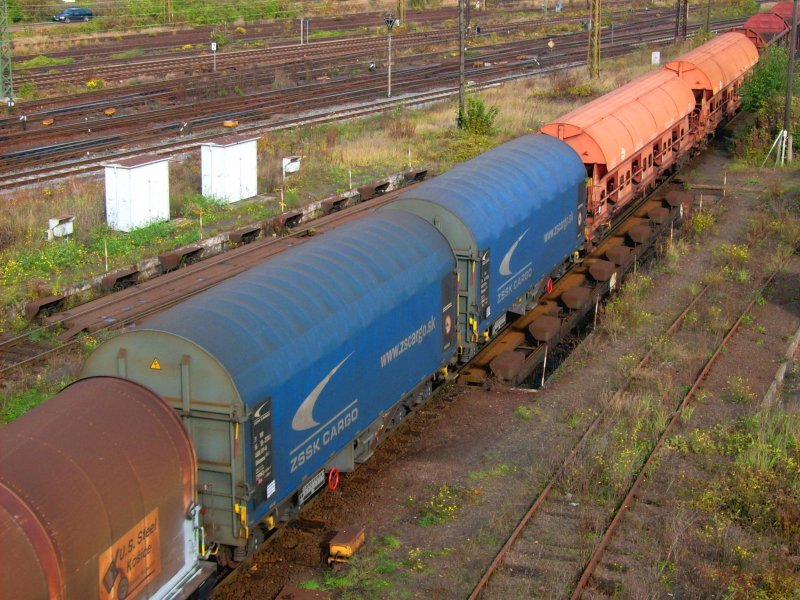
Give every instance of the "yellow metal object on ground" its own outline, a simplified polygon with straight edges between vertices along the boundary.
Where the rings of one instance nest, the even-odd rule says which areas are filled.
[[[363,528],[350,528],[338,532],[329,543],[329,551],[328,564],[333,564],[337,562],[346,562],[363,544],[365,540],[365,532]]]

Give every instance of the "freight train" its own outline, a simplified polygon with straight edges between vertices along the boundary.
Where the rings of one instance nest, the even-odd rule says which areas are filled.
[[[233,565],[255,550],[274,526],[292,517],[316,492],[367,460],[392,428],[431,394],[434,386],[502,329],[508,317],[531,307],[554,279],[600,237],[613,217],[683,161],[739,108],[739,86],[759,58],[756,46],[745,33],[726,33],[650,73],[542,127],[541,132],[508,142],[425,183],[365,217],[290,250],[175,307],[102,344],[87,360],[80,379],[42,406],[0,430],[0,534],[0,596],[10,598],[178,598],[196,590],[217,563]]]

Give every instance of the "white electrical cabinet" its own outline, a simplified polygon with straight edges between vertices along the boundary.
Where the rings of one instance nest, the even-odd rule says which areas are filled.
[[[202,194],[207,197],[214,198],[231,203],[255,196],[257,192],[257,136],[229,135],[201,145]]]
[[[106,190],[106,218],[108,226],[115,230],[127,232],[154,222],[169,220],[169,178],[168,157],[158,156],[142,156],[104,165]]]

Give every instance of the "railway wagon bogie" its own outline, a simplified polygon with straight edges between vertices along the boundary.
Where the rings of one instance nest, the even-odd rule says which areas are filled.
[[[382,211],[403,211],[418,215],[439,229],[449,241],[458,263],[458,303],[456,328],[458,332],[460,357],[464,362],[505,323],[509,312],[524,313],[543,292],[548,278],[557,274],[583,242],[583,225],[586,215],[583,167],[578,157],[566,144],[545,136],[527,135],[499,146],[421,185],[384,207]]]
[[[102,345],[86,362],[84,375],[103,373],[136,379],[162,395],[181,416],[197,450],[199,499],[204,508],[202,519],[209,550],[235,548],[235,560],[257,547],[265,528],[290,515],[322,485],[329,469],[350,470],[372,453],[380,433],[429,390],[429,381],[454,356],[456,332],[446,324],[454,319],[455,261],[446,240],[435,228],[416,216],[396,212],[375,214],[339,228],[252,269]]]

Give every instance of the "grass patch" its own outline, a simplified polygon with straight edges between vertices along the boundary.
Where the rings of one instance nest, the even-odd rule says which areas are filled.
[[[640,274],[629,276],[623,285],[619,294],[613,297],[606,303],[605,312],[604,327],[612,339],[616,339],[624,333],[635,331],[653,322],[653,315],[642,307],[641,302],[652,287],[652,279]]]
[[[62,380],[55,383],[49,383],[43,380],[38,380],[34,385],[26,389],[8,393],[0,394],[0,422],[5,423],[10,422],[54,396],[59,390],[70,382],[67,380]]]
[[[732,375],[727,378],[724,391],[726,399],[732,402],[739,403],[747,403],[755,400],[755,395],[745,378],[739,375]]]
[[[415,572],[425,572],[430,570],[428,561],[432,558],[447,556],[456,549],[447,547],[437,550],[427,550],[417,547],[409,551],[406,559],[403,564]]]
[[[325,572],[321,579],[313,579],[302,582],[299,586],[304,589],[320,591],[333,591],[340,594],[336,597],[348,598],[355,597],[362,598],[385,597],[386,590],[395,588],[396,583],[392,580],[402,573],[403,565],[413,568],[407,559],[403,560],[394,556],[403,544],[396,535],[388,534],[379,539],[379,545],[367,551],[363,551],[353,557],[340,569]],[[413,556],[416,564],[420,564],[424,560],[433,556],[444,556],[442,552],[423,551],[418,548],[409,551],[408,555]]]
[[[609,435],[592,440],[593,450],[586,474],[579,475],[583,489],[594,494],[594,501],[601,505],[611,500],[626,489],[629,481],[638,471],[666,423],[667,415],[661,398],[650,392],[642,392],[638,394],[623,394],[617,405],[610,407],[612,411],[618,413],[617,421]]]
[[[381,544],[385,547],[389,549],[397,549],[401,547],[402,543],[398,537],[391,534],[387,534],[381,538]]]
[[[131,49],[118,53],[111,55],[112,59],[120,60],[136,58],[144,55],[145,53],[144,49],[140,48],[131,48]]]
[[[714,335],[720,335],[728,331],[730,325],[727,319],[724,315],[722,308],[718,306],[707,306],[703,322],[703,328],[710,333]]]
[[[527,406],[522,405],[515,408],[514,413],[515,416],[522,420],[530,420],[534,417],[534,412],[531,408]]]
[[[800,572],[785,565],[782,557],[800,552],[800,439],[800,420],[796,411],[786,412],[780,409],[766,409],[743,418],[728,430],[718,426],[708,436],[714,443],[708,451],[713,468],[703,489],[692,503],[702,516],[702,527],[698,537],[712,547],[703,555],[714,562],[715,579],[721,590],[729,580],[728,590],[737,590],[730,597],[773,598],[791,598],[800,586]]]
[[[698,241],[716,232],[716,218],[712,212],[707,209],[697,209],[690,217],[687,230],[693,240]]]
[[[497,477],[508,475],[517,471],[516,467],[504,463],[502,463],[491,469],[470,472],[468,476],[471,481],[483,481],[487,479],[493,479]]]
[[[15,70],[23,70],[65,65],[75,62],[73,58],[52,58],[40,55],[36,57],[14,65]]]

